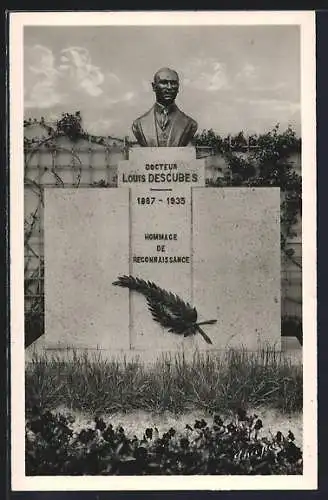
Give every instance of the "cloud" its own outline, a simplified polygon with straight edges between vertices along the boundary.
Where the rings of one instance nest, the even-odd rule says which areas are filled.
[[[111,135],[115,133],[115,130],[116,120],[111,118],[103,118],[96,120],[93,121],[91,117],[90,116],[89,120],[87,115],[84,120],[87,129],[89,133],[96,135],[102,135],[106,136]]]
[[[283,99],[290,97],[287,95],[292,90],[295,97],[295,88],[293,87],[284,80],[280,79],[283,75],[276,72],[272,73],[271,68],[262,66],[261,68],[246,61],[241,70],[237,72],[234,81],[234,89],[237,91],[241,91],[244,93],[247,91],[252,94],[257,93],[262,94],[265,96],[270,96]]]
[[[263,84],[259,84],[252,87],[253,92],[273,91],[272,92],[280,91],[284,90],[288,88],[288,86],[287,82],[282,81],[280,82],[274,82]]]
[[[25,107],[31,107],[36,106],[42,108],[51,106],[57,104],[61,100],[63,96],[56,88],[60,78],[60,73],[55,66],[55,59],[51,50],[44,46],[40,45],[36,45],[27,49],[25,53],[24,79]]]
[[[50,78],[58,76],[58,71],[54,68],[55,59],[51,50],[44,46],[40,45],[35,45],[28,54],[30,60],[29,69],[32,73]]]
[[[258,107],[263,107],[268,110],[283,111],[294,113],[300,110],[300,103],[288,100],[272,98],[257,98],[249,99],[245,97],[235,98],[235,102],[246,103],[251,106]]]
[[[257,67],[250,63],[246,62],[240,71],[238,71],[235,77],[235,81],[238,82],[247,83],[256,81],[259,77],[259,70]]]
[[[222,90],[227,91],[232,91],[241,88],[248,88],[260,83],[260,72],[259,68],[250,62],[246,62],[236,71],[229,70],[227,62],[219,61],[213,58],[195,58],[188,62],[184,75],[183,83],[188,87],[199,90],[213,92]]]
[[[220,62],[212,58],[198,59],[195,58],[187,63],[184,73],[183,83],[186,87],[190,87],[198,90],[209,91],[211,92],[230,88],[229,80],[225,63]]]
[[[119,84],[121,81],[119,77],[115,73],[108,71],[106,72],[105,73],[105,79],[107,83],[114,84]]]
[[[129,91],[122,94],[119,94],[115,97],[106,97],[105,101],[104,102],[106,106],[112,106],[119,103],[127,102],[131,101],[135,98],[136,94],[135,92]]]
[[[128,92],[127,92],[123,95],[122,100],[123,101],[127,102],[133,100],[136,94],[134,92],[130,91]]]
[[[103,94],[102,84],[104,83],[105,78],[100,68],[92,64],[91,58],[88,50],[82,47],[68,47],[60,51],[57,60],[53,53],[48,47],[40,45],[35,45],[32,47],[27,47],[25,54],[25,107],[31,107],[46,108],[61,103],[70,103],[75,93],[86,96],[97,97]]]
[[[62,50],[60,59],[61,63],[59,67],[63,78],[67,78],[80,89],[84,91],[91,96],[97,96],[103,93],[101,85],[104,81],[104,76],[99,67],[92,64],[90,55],[87,49],[80,47],[70,47]]]
[[[207,93],[224,92],[225,97],[236,100],[236,96],[247,96],[252,97],[258,93],[263,97],[273,97],[283,99],[292,99],[291,88],[290,84],[281,78],[283,76],[277,72],[273,74],[270,66],[259,66],[247,60],[238,65],[223,61],[219,61],[214,58],[203,57],[205,58],[193,58],[187,62],[183,74],[182,83],[188,88],[189,92],[201,91]],[[293,86],[293,91],[295,95],[295,89]]]

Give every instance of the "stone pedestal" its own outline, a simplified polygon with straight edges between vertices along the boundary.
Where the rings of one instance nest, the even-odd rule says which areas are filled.
[[[187,301],[192,301],[192,265],[191,256],[192,208],[191,195],[193,187],[205,185],[205,168],[204,160],[196,160],[194,148],[135,148],[130,153],[128,161],[122,161],[119,166],[118,187],[130,186],[130,241],[131,245],[130,262],[130,275],[154,282],[161,287],[177,294]],[[145,297],[131,291],[131,334],[132,344],[135,349],[177,350],[192,346],[194,339],[172,334],[155,322],[147,308]]]
[[[194,148],[136,148],[131,151],[129,160],[120,162],[118,170],[118,188],[48,189],[45,194],[45,238],[46,344],[92,348],[98,347],[110,354],[136,352],[148,359],[150,353],[204,350],[223,350],[229,347],[244,347],[253,350],[266,344],[280,346],[280,194],[278,188],[205,188],[204,160],[196,160]],[[111,284],[121,275],[130,275],[154,282],[161,287],[176,294],[197,308],[199,321],[216,319],[218,323],[202,327],[214,344],[208,345],[200,335],[188,338],[168,332],[152,319],[144,296]]]

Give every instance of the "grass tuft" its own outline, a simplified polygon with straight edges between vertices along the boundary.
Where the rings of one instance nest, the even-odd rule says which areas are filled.
[[[35,354],[30,363],[26,365],[26,405],[27,412],[34,407],[52,410],[62,406],[75,411],[105,413],[126,412],[137,410],[156,412],[168,411],[177,414],[197,410],[203,410],[210,413],[224,412],[240,408],[269,407],[285,413],[290,413],[302,410],[303,386],[301,366],[293,364],[280,353],[272,349],[264,349],[258,352],[231,349],[222,355],[195,353],[191,361],[187,361],[183,355],[164,356],[148,367],[136,361],[120,361],[103,359],[100,353],[95,355],[74,353],[70,359],[64,359],[57,355]]]

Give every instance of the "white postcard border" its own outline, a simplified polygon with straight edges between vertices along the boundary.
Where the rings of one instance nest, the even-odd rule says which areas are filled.
[[[11,345],[11,440],[12,491],[99,490],[220,490],[301,490],[317,488],[317,391],[316,310],[316,174],[315,43],[315,13],[310,11],[216,12],[104,12],[39,12],[30,13],[16,12],[10,14],[9,48],[10,64],[10,219]],[[303,476],[164,476],[136,477],[66,477],[62,476],[44,477],[25,477],[24,352],[24,173],[23,140],[24,103],[23,82],[23,26],[103,25],[259,25],[301,25],[301,103],[302,149],[303,216],[302,224],[303,244],[303,322],[304,336],[303,351],[307,355],[303,357],[304,377],[304,429],[303,436],[304,472]]]

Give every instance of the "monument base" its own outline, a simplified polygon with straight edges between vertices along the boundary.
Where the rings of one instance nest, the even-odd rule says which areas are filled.
[[[196,349],[162,350],[138,349],[113,350],[87,347],[72,345],[66,345],[62,343],[51,343],[43,336],[25,350],[25,357],[26,363],[30,363],[34,359],[38,357],[44,357],[48,358],[55,357],[56,359],[73,360],[74,356],[85,356],[91,361],[101,359],[109,362],[114,361],[121,363],[139,362],[147,366],[151,366],[162,359],[174,360],[178,357],[180,359],[184,358],[186,362],[192,362],[195,356],[225,359],[228,353],[228,349],[213,349],[210,351]],[[244,349],[247,354],[258,354],[264,351],[273,352],[283,361],[285,360],[295,365],[302,365],[303,361],[303,354],[302,347],[294,337],[282,337],[281,342],[279,346],[266,344],[255,350],[240,347],[239,350]]]
[[[204,162],[192,158],[196,151],[186,148],[137,148],[119,168],[118,188],[45,189],[45,335],[47,348],[68,348],[124,354],[133,356],[137,353],[146,360],[157,357],[156,353],[175,352],[190,356],[195,352],[225,351],[231,348],[255,351],[269,346],[280,350],[281,335],[280,286],[280,188],[204,188]],[[162,289],[161,296],[157,295],[149,310],[146,292],[132,286],[137,279],[153,283]],[[183,336],[199,322],[208,338],[204,339],[200,334]],[[119,277],[132,276],[127,287],[113,286]],[[197,317],[190,316],[189,306],[197,308]],[[180,299],[174,310],[174,296]]]

